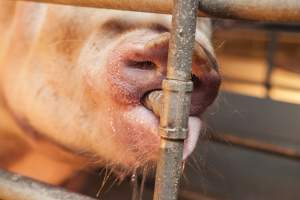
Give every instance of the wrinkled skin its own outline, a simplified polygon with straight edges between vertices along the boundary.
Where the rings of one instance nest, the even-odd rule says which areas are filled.
[[[120,166],[131,169],[156,160],[159,143],[158,129],[159,119],[141,104],[141,99],[147,92],[161,88],[161,82],[165,78],[171,17],[167,15],[118,11],[20,2],[16,3],[8,3],[4,1],[0,3],[0,31],[2,36],[0,40],[0,98],[1,104],[0,141],[1,147],[0,160],[7,160],[1,166],[48,182],[59,183],[63,178],[53,180],[49,177],[39,176],[34,172],[23,170],[25,163],[39,158],[39,162],[44,162],[43,171],[47,165],[60,171],[61,175],[66,177],[74,171],[92,164],[101,165]],[[209,20],[199,19],[196,37],[195,53],[193,61],[193,79],[195,83],[195,90],[192,96],[191,116],[189,122],[189,138],[185,148],[185,158],[191,153],[195,145],[201,125],[199,118],[205,109],[216,97],[220,82],[219,73],[208,64],[208,57],[197,51],[202,45],[214,60],[210,39]],[[16,151],[14,144],[18,146]]]

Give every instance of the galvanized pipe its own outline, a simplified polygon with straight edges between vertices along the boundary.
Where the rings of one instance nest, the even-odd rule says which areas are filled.
[[[300,0],[200,0],[198,7],[198,16],[205,16],[223,18],[239,19],[252,20],[267,21],[290,22],[300,22]],[[98,0],[22,0],[25,1],[30,1],[61,4],[89,7],[113,9],[137,11],[161,13],[170,14],[172,10],[173,4],[172,0]]]
[[[0,170],[0,199],[3,200],[97,200],[95,199],[78,194],[69,192],[63,189],[56,187],[47,185],[43,183],[24,177],[20,175],[14,174],[6,171]]]
[[[169,48],[167,72],[167,77],[163,82],[163,91],[162,110],[160,116],[160,134],[161,138],[160,149],[160,156],[157,167],[154,196],[154,200],[176,200],[177,198],[181,174],[184,140],[187,136],[188,128],[188,121],[193,84],[191,80],[192,56],[194,48],[198,0],[174,0],[174,5],[172,19],[172,25],[171,36],[169,44]]]
[[[211,16],[223,18],[252,20],[267,21],[290,22],[300,22],[300,0],[200,0],[199,5],[199,10]]]

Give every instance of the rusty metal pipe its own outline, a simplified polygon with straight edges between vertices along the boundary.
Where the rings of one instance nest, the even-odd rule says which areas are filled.
[[[261,141],[253,139],[246,138],[240,137],[230,134],[214,133],[215,134],[211,134],[206,138],[210,141],[216,142],[224,144],[238,147],[260,152],[278,156],[299,161],[300,159],[300,153],[297,149],[281,146],[276,144],[268,143]]]
[[[221,18],[239,19],[252,20],[267,21],[290,22],[300,22],[300,0],[200,0],[198,7],[198,16],[205,16]],[[61,4],[88,7],[103,8],[125,10],[148,12],[171,14],[173,4],[173,0],[119,0],[115,1],[109,0],[22,0],[25,1],[30,1]]]
[[[295,22],[300,22],[300,0],[199,0],[199,10],[211,16],[223,18],[237,19],[256,20],[262,21]]]
[[[174,0],[174,5],[172,19],[172,27],[169,48],[167,72],[167,77],[163,82],[163,87],[162,110],[160,116],[160,134],[161,138],[159,159],[157,166],[155,186],[154,196],[154,200],[176,200],[178,196],[178,192],[181,174],[184,140],[187,136],[188,128],[188,121],[191,99],[191,93],[193,88],[193,84],[191,80],[192,56],[194,48],[198,0]]]
[[[97,200],[95,199],[78,194],[69,192],[63,189],[45,184],[16,174],[11,173],[6,171],[0,170],[0,199],[3,200]]]

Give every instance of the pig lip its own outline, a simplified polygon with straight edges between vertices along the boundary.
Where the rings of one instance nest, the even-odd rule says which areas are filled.
[[[200,133],[202,123],[200,119],[199,114],[193,113],[196,115],[190,115],[188,121],[188,128],[189,130],[188,135],[185,141],[184,141],[183,160],[186,160],[188,157],[194,150],[196,146]],[[155,123],[152,123],[152,126],[159,126],[159,117],[157,116],[150,110],[146,107],[144,106],[140,106],[143,110],[147,110],[149,112],[145,112],[150,118],[155,119]],[[154,134],[158,136],[156,137],[159,137],[158,133],[158,129]]]

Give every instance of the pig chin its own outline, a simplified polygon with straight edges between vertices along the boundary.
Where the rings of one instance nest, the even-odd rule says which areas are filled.
[[[137,160],[137,164],[143,164],[149,161],[154,161],[158,159],[159,143],[160,139],[158,130],[159,126],[159,118],[155,116],[153,112],[141,105],[139,105],[130,109],[128,112],[124,113],[124,121],[126,125],[126,129],[123,133],[122,143],[123,142],[129,145],[128,147],[130,151],[134,153]],[[189,130],[187,139],[185,141],[184,145],[183,160],[187,159],[187,158],[193,151],[196,145],[199,135],[201,127],[201,122],[199,117],[190,116],[188,122],[188,126]]]
[[[127,111],[122,114],[122,119],[123,123],[121,124],[120,131],[121,135],[119,138],[121,144],[125,144],[128,151],[133,157],[133,163],[129,163],[135,167],[136,167],[156,160],[159,148],[159,138],[158,133],[159,121],[157,117],[150,111],[141,105],[137,105],[128,109]]]

